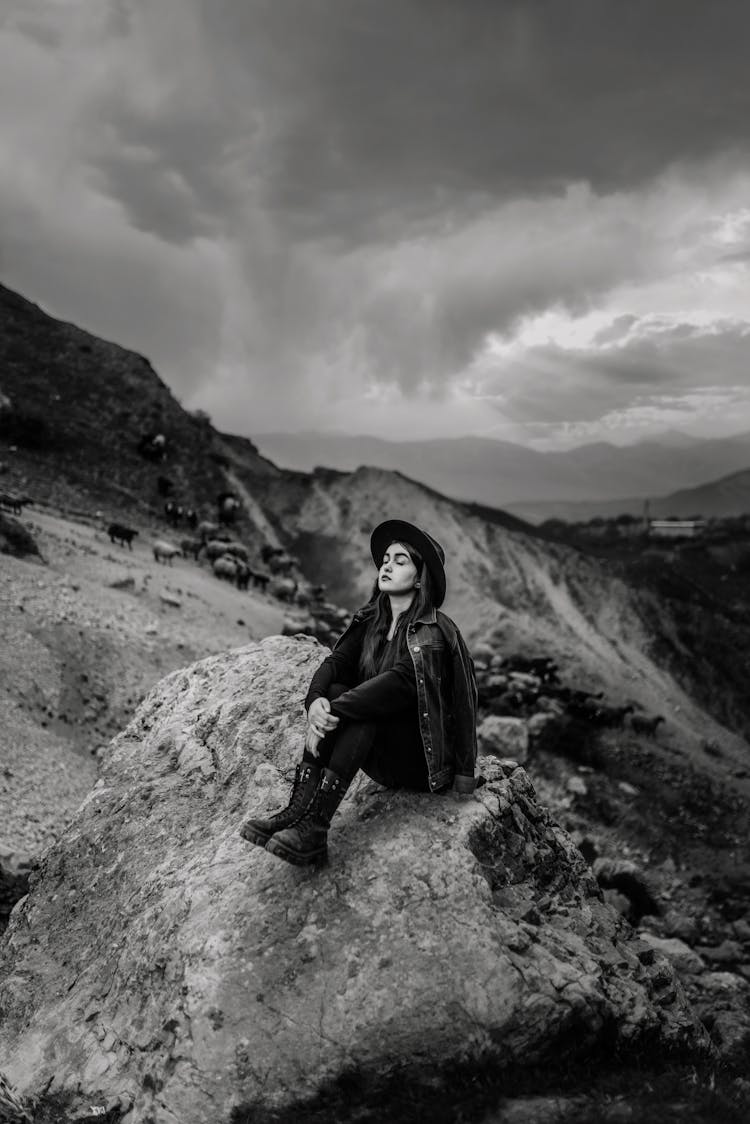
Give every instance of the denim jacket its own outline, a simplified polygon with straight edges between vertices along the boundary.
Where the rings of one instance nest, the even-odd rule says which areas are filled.
[[[472,793],[475,787],[477,691],[473,662],[458,627],[446,614],[434,609],[409,626],[406,641],[413,663],[416,683],[420,733],[427,765],[430,790],[437,791],[452,784],[458,793]],[[334,646],[334,652],[352,628],[366,620],[374,613],[374,607],[366,606],[354,614],[352,620]]]

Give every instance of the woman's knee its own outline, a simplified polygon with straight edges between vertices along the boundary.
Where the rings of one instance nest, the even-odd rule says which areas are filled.
[[[338,683],[333,683],[327,690],[326,696],[330,702],[332,701],[351,689],[351,688],[346,685]]]

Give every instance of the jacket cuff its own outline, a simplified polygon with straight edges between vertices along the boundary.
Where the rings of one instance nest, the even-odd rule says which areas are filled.
[[[454,779],[453,789],[458,793],[463,794],[470,794],[474,792],[476,785],[476,781],[473,775],[470,776],[457,774]]]

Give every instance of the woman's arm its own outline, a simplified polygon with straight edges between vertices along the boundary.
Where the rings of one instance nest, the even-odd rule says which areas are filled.
[[[395,663],[394,667],[365,681],[331,701],[331,711],[335,716],[357,721],[373,721],[402,711],[415,706],[417,695],[413,664],[407,653]]]
[[[350,626],[330,655],[326,657],[314,674],[304,704],[305,710],[308,711],[311,704],[316,698],[327,697],[328,690],[333,683],[340,683],[353,686],[357,683],[359,676],[359,660],[365,624]]]

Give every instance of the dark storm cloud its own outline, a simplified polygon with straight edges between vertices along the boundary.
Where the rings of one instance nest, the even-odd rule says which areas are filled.
[[[398,198],[395,225],[404,207],[431,213],[441,196],[485,195],[492,199],[557,192],[569,181],[586,180],[600,193],[630,187],[657,174],[674,161],[692,161],[728,149],[747,149],[750,104],[746,74],[750,7],[732,0],[714,5],[688,0],[552,3],[481,0],[393,0],[353,3],[348,0],[298,0],[292,3],[212,3],[204,8],[210,26],[235,42],[261,76],[276,136],[267,176],[267,200],[298,232],[379,237],[389,212],[388,198]]]
[[[687,380],[705,359],[703,337],[689,337],[695,322],[737,318],[748,232],[748,101],[745,54],[750,10],[744,3],[623,0],[165,0],[154,6],[137,0],[11,0],[13,20],[0,26],[0,172],[7,187],[0,218],[14,227],[4,249],[5,279],[63,316],[147,353],[177,392],[239,424],[242,411],[269,430],[299,427],[312,415],[361,429],[370,404],[415,406],[469,399],[492,340],[502,337],[525,376],[521,387],[506,367],[494,398],[527,423],[617,409],[628,396]],[[654,329],[639,326],[652,311],[688,327],[665,333],[657,355]],[[602,313],[577,353],[571,352],[574,320]],[[557,317],[560,348],[532,321]],[[734,349],[730,345],[710,359],[734,370]]]

